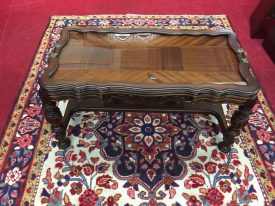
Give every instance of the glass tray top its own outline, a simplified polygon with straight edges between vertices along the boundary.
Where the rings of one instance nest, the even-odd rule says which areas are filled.
[[[70,31],[70,37],[68,42],[60,53],[58,70],[54,77],[57,80],[66,79],[66,81],[74,81],[77,77],[87,82],[91,81],[100,84],[106,84],[110,83],[115,84],[166,84],[170,85],[177,84],[233,84],[246,85],[239,71],[239,62],[235,53],[231,48],[228,42],[228,35],[222,35],[215,36],[205,35],[177,35],[150,33],[135,33],[129,34],[86,32]]]

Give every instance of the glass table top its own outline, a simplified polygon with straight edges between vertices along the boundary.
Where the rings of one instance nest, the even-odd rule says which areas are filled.
[[[179,84],[203,84],[207,83],[216,84],[233,84],[246,85],[239,71],[239,62],[235,53],[231,48],[228,42],[228,37],[225,35],[212,36],[206,35],[177,35],[150,33],[120,34],[112,33],[82,32],[74,31],[70,31],[70,38],[67,44],[63,48],[59,57],[59,64],[58,69],[54,77],[57,80],[75,81],[79,78],[87,82],[94,82],[100,84],[106,84],[110,83],[115,84],[162,84],[166,85]]]

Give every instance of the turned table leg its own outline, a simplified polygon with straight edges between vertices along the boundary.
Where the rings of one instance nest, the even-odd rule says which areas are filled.
[[[234,142],[235,138],[236,137],[240,134],[240,130],[248,123],[249,116],[253,107],[257,101],[257,97],[254,97],[248,101],[244,106],[239,106],[238,110],[234,112],[233,116],[231,118],[231,124],[228,128],[224,135],[223,141],[218,144],[218,148],[223,152],[227,153],[230,151],[231,147],[231,146]]]
[[[42,100],[42,105],[46,119],[51,125],[51,128],[54,133],[55,131],[55,136],[58,141],[58,147],[61,149],[65,149],[69,147],[70,145],[70,139],[66,138],[66,129],[62,123],[62,115],[59,108],[56,106],[56,102],[50,100],[47,95],[45,95],[44,91],[41,89],[39,92],[41,100]]]

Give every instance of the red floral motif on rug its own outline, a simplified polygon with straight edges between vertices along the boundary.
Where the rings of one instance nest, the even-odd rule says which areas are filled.
[[[259,103],[255,106],[247,127],[245,128],[229,154],[225,154],[217,150],[216,143],[222,139],[217,120],[212,116],[163,113],[77,113],[72,117],[68,130],[68,135],[72,142],[71,147],[65,150],[58,149],[49,125],[45,120],[41,108],[41,101],[37,93],[39,86],[36,80],[45,70],[50,52],[58,43],[62,29],[66,26],[92,26],[102,28],[110,27],[117,28],[143,28],[192,29],[215,30],[224,28],[231,29],[228,21],[224,15],[211,16],[197,15],[166,16],[118,15],[111,16],[53,16],[42,40],[36,56],[4,134],[1,138],[0,163],[1,167],[0,176],[0,193],[1,205],[70,205],[121,205],[125,206],[136,205],[157,205],[161,206],[168,205],[274,205],[274,187],[275,183],[274,150],[274,117],[266,103],[263,94],[259,93]],[[228,120],[235,108],[229,105],[223,105]],[[64,110],[65,106],[60,106]]]

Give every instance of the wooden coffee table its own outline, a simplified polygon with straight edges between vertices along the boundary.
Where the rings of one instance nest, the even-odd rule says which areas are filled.
[[[256,101],[259,88],[258,84],[251,72],[246,54],[241,48],[234,33],[228,30],[210,31],[166,30],[106,29],[98,29],[83,27],[67,27],[62,30],[60,41],[52,51],[48,67],[39,80],[40,88],[40,96],[42,100],[46,119],[50,123],[58,141],[58,146],[64,149],[70,145],[70,141],[66,136],[66,128],[72,113],[80,110],[109,111],[177,112],[189,112],[213,114],[218,118],[224,137],[222,142],[218,143],[219,149],[224,152],[230,151],[230,147],[234,142],[234,138],[240,134],[240,129],[246,125],[251,110]],[[227,128],[221,105],[223,103],[238,104],[239,108],[232,117],[231,125]],[[63,100],[70,100],[63,118],[55,102]]]

